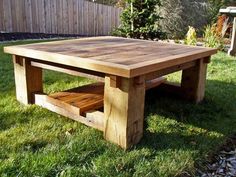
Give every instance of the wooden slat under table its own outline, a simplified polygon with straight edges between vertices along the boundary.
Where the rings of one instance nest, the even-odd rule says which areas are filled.
[[[115,143],[124,148],[128,148],[139,142],[143,135],[144,107],[145,94],[146,90],[159,86],[163,89],[168,88],[168,91],[178,92],[184,98],[198,103],[202,101],[204,97],[207,68],[211,56],[218,51],[215,49],[158,42],[107,36],[108,37],[96,37],[57,41],[5,47],[3,51],[13,55],[17,99],[24,104],[30,104],[35,103],[60,114],[81,122],[87,125],[103,131],[105,139]],[[44,94],[43,90],[42,69],[52,70],[78,76],[86,77],[94,79],[100,82],[94,84],[72,89],[49,95]],[[180,85],[174,87],[169,85],[162,76],[175,72],[182,70],[182,80]]]

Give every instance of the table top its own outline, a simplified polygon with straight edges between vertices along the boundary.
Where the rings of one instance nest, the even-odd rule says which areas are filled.
[[[161,69],[173,66],[206,57],[210,56],[216,53],[216,49],[201,47],[190,46],[175,44],[153,41],[149,41],[106,36],[107,37],[100,37],[82,38],[78,39],[47,42],[33,44],[13,46],[4,47],[4,52],[29,58],[57,63],[80,68],[96,71],[129,78],[149,73]]]

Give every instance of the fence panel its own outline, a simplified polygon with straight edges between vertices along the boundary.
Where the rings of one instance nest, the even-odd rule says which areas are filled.
[[[95,3],[84,0],[0,0],[0,31],[7,32],[24,32],[37,33],[60,34],[75,34],[91,36],[104,35],[108,35],[114,28],[119,26],[120,22],[120,17],[121,9],[110,6]]]

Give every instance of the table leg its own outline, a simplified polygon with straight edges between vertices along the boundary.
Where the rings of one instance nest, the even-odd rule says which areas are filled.
[[[183,93],[183,96],[187,98],[186,99],[193,101],[197,103],[201,102],[203,100],[205,92],[205,88],[207,69],[207,63],[209,62],[209,58],[203,58],[205,59],[200,59],[197,64],[197,65],[187,69],[183,70],[182,75],[181,89]]]
[[[111,76],[106,76],[105,79],[104,105],[104,135],[105,139],[117,144],[126,149],[139,142],[143,135],[144,108],[145,94],[145,81],[144,77],[130,78],[131,79],[126,78],[122,78]]]
[[[34,98],[33,93],[37,92],[41,92],[43,91],[42,82],[42,69],[31,66],[30,61],[30,59],[28,59],[18,56],[13,56],[14,70],[15,78],[16,92],[17,100],[22,103],[25,104],[30,104],[34,103]]]
[[[234,19],[233,28],[232,37],[231,46],[228,52],[229,55],[235,56],[236,54],[236,16]]]

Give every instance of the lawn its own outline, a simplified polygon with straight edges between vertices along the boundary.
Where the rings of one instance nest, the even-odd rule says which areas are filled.
[[[193,104],[173,98],[151,93],[147,93],[146,99],[145,116],[145,131],[144,136],[141,142],[130,150],[126,151],[104,140],[102,132],[98,131],[34,105],[28,106],[24,106],[17,102],[15,98],[14,77],[11,56],[3,53],[3,47],[7,45],[12,45],[26,43],[30,43],[27,41],[0,44],[0,176],[16,176],[21,177],[30,176],[63,176],[67,177],[72,176],[99,176],[103,177],[118,176],[159,176],[163,177],[168,176],[176,176],[181,174],[186,171],[194,175],[195,167],[202,164],[209,154],[215,151],[225,140],[230,135],[236,132],[236,58],[229,57],[224,53],[219,53],[212,58],[212,62],[209,66],[205,101],[198,105]],[[48,93],[89,83],[94,81],[83,78],[75,77],[50,71],[44,72],[44,89]],[[180,72],[169,76],[169,80],[176,81],[180,80]]]

